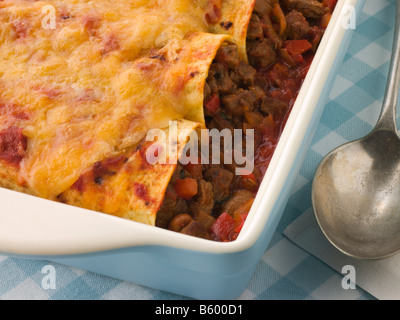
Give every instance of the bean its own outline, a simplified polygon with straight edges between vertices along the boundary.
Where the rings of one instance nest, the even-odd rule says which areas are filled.
[[[181,232],[183,228],[187,226],[193,219],[189,214],[180,214],[176,216],[169,222],[168,229],[177,232]]]

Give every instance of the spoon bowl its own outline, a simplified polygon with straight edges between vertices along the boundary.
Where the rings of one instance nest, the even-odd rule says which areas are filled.
[[[312,198],[316,218],[322,230],[331,243],[344,253],[353,257],[368,259],[374,259],[386,257],[400,250],[400,140],[396,134],[387,130],[378,130],[363,139],[341,146],[329,154],[324,158],[316,172],[313,183]]]
[[[400,140],[397,132],[396,121],[396,110],[400,80],[400,0],[396,0],[396,23],[394,27],[394,43],[392,51],[392,57],[386,90],[381,113],[376,126],[372,132],[364,138],[344,145],[336,149],[327,155],[320,164],[316,171],[312,188],[312,202],[315,216],[322,231],[330,242],[343,253],[356,258],[365,259],[377,259],[389,256],[400,251]]]

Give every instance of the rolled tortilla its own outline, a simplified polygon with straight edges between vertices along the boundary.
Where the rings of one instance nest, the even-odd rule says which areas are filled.
[[[211,32],[218,34],[225,34],[231,36],[238,45],[240,58],[244,61],[247,61],[246,43],[247,31],[256,1],[254,0],[223,0],[218,3],[220,7],[220,13],[217,19],[208,24]],[[214,0],[210,0],[208,5],[212,7],[218,1]]]
[[[163,201],[165,192],[172,175],[176,168],[178,159],[181,155],[189,136],[201,124],[185,120],[178,120],[176,124],[176,131],[165,128],[160,131],[166,140],[153,142],[144,140],[140,145],[129,151],[97,163],[86,171],[73,186],[57,197],[59,201],[72,205],[117,216],[150,225],[155,225],[156,216]],[[176,152],[166,151],[176,145]],[[166,156],[161,157],[160,152],[165,152]],[[154,159],[154,153],[157,153],[157,159]]]
[[[161,2],[159,6],[130,5],[130,1],[79,1],[29,2],[16,0],[0,2],[0,72],[2,76],[0,96],[0,134],[9,137],[8,132],[19,128],[27,142],[22,158],[12,162],[13,168],[17,164],[18,187],[22,185],[38,196],[53,199],[73,185],[84,171],[95,163],[135,145],[143,139],[149,129],[166,127],[171,119],[186,119],[204,124],[203,107],[203,88],[209,65],[225,35],[213,35],[202,31],[206,26],[194,15],[176,16],[168,14],[167,6]],[[46,10],[49,6],[55,8],[56,22],[55,29],[44,28],[42,24],[46,19]],[[3,157],[3,165],[8,166],[7,158]]]
[[[167,186],[176,164],[156,164],[148,167],[142,160],[140,148],[148,132],[153,129],[166,128],[171,120],[178,121],[178,153],[182,151],[189,134],[197,127],[204,126],[203,91],[209,68],[219,48],[224,41],[233,41],[227,34],[210,34],[198,6],[189,14],[178,14],[169,7],[168,1],[160,1],[153,6],[122,0],[112,1],[39,1],[33,2],[7,0],[0,3],[0,186],[40,197],[90,209],[153,225]],[[111,172],[106,170],[105,176],[92,176],[98,166],[116,159],[126,159],[124,163],[113,163]],[[51,22],[52,7],[55,9],[55,29],[44,27],[43,22]]]

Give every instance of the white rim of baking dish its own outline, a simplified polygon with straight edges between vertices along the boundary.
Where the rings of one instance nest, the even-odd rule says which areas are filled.
[[[294,164],[300,147],[304,139],[332,66],[340,49],[344,37],[347,31],[342,22],[343,15],[348,6],[355,6],[359,0],[339,0],[336,8],[289,117],[246,222],[237,240],[230,242],[222,243],[189,236],[105,214],[42,199],[6,189],[0,189],[0,252],[18,255],[51,256],[72,255],[99,252],[132,247],[157,245],[195,251],[214,253],[231,253],[246,250],[253,246],[263,231],[284,187],[285,182]]]

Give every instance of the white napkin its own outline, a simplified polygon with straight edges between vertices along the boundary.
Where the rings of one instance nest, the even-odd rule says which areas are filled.
[[[349,257],[337,250],[325,237],[319,227],[316,220],[312,208],[302,215],[284,230],[284,235],[290,240],[301,248],[319,259],[341,274],[342,276],[351,275],[348,271],[342,273],[343,266],[350,266],[354,267],[355,281],[356,285],[363,289],[378,299],[383,300],[400,300],[400,253],[388,258],[377,260],[360,260]]]

